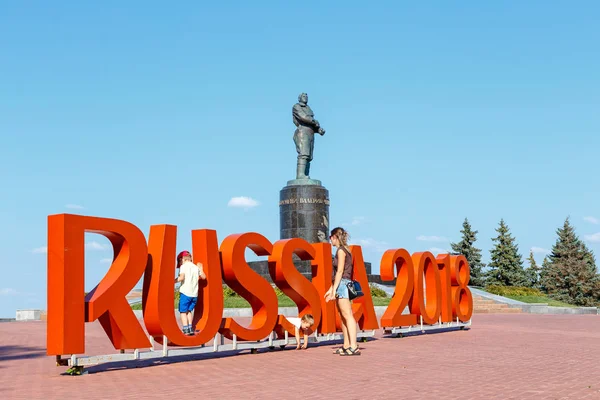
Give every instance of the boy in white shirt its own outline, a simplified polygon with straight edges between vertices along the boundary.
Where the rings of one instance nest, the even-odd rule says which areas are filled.
[[[206,279],[202,263],[193,264],[192,259],[192,254],[188,251],[182,251],[177,258],[177,268],[180,269],[179,276],[175,280],[175,284],[182,282],[180,289],[179,310],[183,327],[182,329],[184,334],[191,336],[195,334],[195,330],[192,326],[192,312],[196,306],[198,294],[198,283],[199,279]]]
[[[305,349],[308,347],[308,336],[310,328],[314,325],[314,320],[313,316],[309,314],[305,314],[300,318],[287,318],[287,320],[295,326],[295,336],[297,344],[296,350]],[[300,335],[300,331],[304,332],[303,333],[304,339],[304,343],[301,347]]]

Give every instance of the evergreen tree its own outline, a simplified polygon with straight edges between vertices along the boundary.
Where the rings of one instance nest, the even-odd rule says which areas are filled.
[[[498,236],[492,239],[495,245],[491,252],[491,262],[488,264],[490,268],[487,274],[487,284],[492,284],[506,286],[523,286],[527,284],[527,279],[523,264],[522,258],[518,251],[518,247],[508,228],[503,219],[499,222],[499,226],[496,230]]]
[[[544,284],[546,281],[548,274],[550,263],[548,256],[545,256],[540,270],[538,286],[539,286],[539,289],[547,293],[547,290]]]
[[[562,228],[557,229],[558,238],[549,257],[549,261],[543,276],[542,287],[552,298],[578,305],[584,306],[593,305],[597,299],[595,291],[598,286],[598,277],[593,254],[577,236],[567,216]]]
[[[462,226],[464,228],[460,231],[462,235],[461,241],[457,243],[451,243],[452,252],[457,255],[459,254],[465,256],[470,268],[470,280],[469,284],[475,286],[484,286],[485,281],[482,270],[485,265],[481,260],[481,249],[476,248],[474,245],[478,231],[473,231],[467,218],[465,218]]]
[[[592,250],[590,250],[584,242],[581,242],[586,263],[591,273],[596,274],[598,273],[595,261],[595,256]]]
[[[594,280],[593,297],[596,305],[600,305],[600,275],[595,262],[595,256],[592,250],[590,250],[584,242],[582,242],[587,265],[590,271],[590,274],[593,274],[595,276]]]
[[[541,269],[537,264],[532,251],[531,251],[528,259],[529,263],[529,267],[526,270],[527,282],[527,286],[534,288],[539,288],[540,271]]]

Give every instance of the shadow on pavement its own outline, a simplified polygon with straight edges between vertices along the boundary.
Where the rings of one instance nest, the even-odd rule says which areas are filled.
[[[434,335],[443,333],[456,332],[464,331],[466,332],[470,330],[470,328],[466,328],[462,329],[459,327],[452,327],[436,330],[428,330],[422,333],[420,330],[416,329],[410,332],[402,333],[400,337],[398,334],[385,334],[384,336],[385,338],[406,337],[414,337],[421,336]]]
[[[174,356],[149,360],[136,360],[116,362],[109,362],[93,366],[85,367],[85,371],[89,374],[139,368],[145,368],[179,363],[184,362],[223,358],[227,357],[251,355],[250,350],[238,350],[218,352],[211,352],[207,353],[190,355]],[[274,349],[263,348],[258,350],[258,354],[262,354],[286,351],[305,351],[303,350],[296,350],[294,345],[290,345],[282,349],[278,347]],[[336,349],[340,347],[341,343],[330,342],[328,343],[311,344],[307,352],[312,348],[318,348],[327,347],[331,348],[332,352]],[[359,347],[361,351],[366,349],[364,342],[359,342]],[[367,343],[373,341],[378,340],[377,338],[368,338]]]
[[[36,347],[10,345],[7,346],[0,346],[0,362],[14,360],[19,360],[35,358],[47,356],[44,348]]]

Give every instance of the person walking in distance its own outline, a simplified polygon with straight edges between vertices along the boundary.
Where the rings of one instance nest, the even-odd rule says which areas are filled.
[[[347,232],[341,227],[336,227],[331,231],[330,238],[332,245],[336,247],[336,253],[333,262],[334,272],[332,285],[325,295],[326,302],[336,299],[342,325],[344,341],[343,347],[338,350],[334,353],[344,356],[360,355],[361,354],[357,344],[357,324],[352,311],[352,304],[349,296],[347,284],[352,281],[353,265],[352,256],[347,248],[349,236]]]
[[[192,254],[188,251],[182,251],[177,258],[177,268],[180,269],[179,275],[175,280],[175,284],[182,282],[179,289],[180,293],[179,306],[179,310],[182,323],[182,329],[184,334],[191,336],[196,333],[192,325],[192,312],[196,306],[198,294],[198,283],[199,279],[206,279],[202,263],[193,264],[192,259]]]

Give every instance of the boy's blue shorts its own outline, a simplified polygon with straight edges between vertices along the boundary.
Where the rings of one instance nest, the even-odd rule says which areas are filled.
[[[196,305],[197,301],[197,297],[189,297],[187,296],[182,293],[180,293],[179,306],[179,312],[182,313],[192,312]]]

